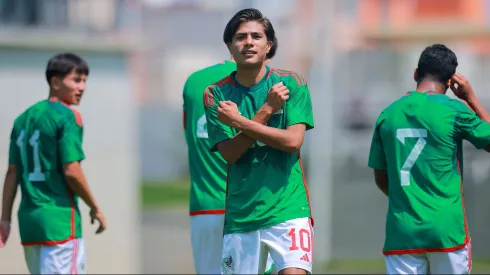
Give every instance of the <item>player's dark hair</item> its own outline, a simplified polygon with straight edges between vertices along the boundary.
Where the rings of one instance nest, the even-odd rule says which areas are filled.
[[[275,38],[275,35],[273,40],[272,45],[269,51],[266,55],[267,60],[268,59],[272,59],[275,55],[278,47],[278,41],[276,37]]]
[[[417,71],[418,78],[416,83],[420,83],[424,78],[428,77],[432,77],[437,81],[445,85],[450,78],[455,74],[458,65],[457,58],[455,53],[444,45],[440,44],[434,44],[424,49],[419,59]]]
[[[72,53],[60,53],[51,58],[48,62],[45,74],[49,85],[52,77],[59,77],[64,78],[74,70],[78,74],[82,74],[89,75],[89,68],[87,62],[77,55]]]
[[[223,36],[223,40],[225,44],[231,43],[234,35],[242,23],[244,23],[252,21],[256,21],[262,24],[264,28],[264,31],[268,41],[274,41],[275,37],[275,32],[271,22],[270,22],[268,18],[264,17],[262,13],[258,9],[248,8],[249,9],[244,9],[236,13],[230,20],[227,24],[225,28]]]

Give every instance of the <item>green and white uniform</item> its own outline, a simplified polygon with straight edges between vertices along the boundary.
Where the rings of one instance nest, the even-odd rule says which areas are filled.
[[[388,256],[386,260],[412,258],[417,254],[427,258],[432,273],[442,272],[455,274],[468,272],[471,263],[469,249],[470,238],[464,205],[463,188],[463,162],[462,141],[467,140],[480,150],[490,144],[490,124],[483,121],[462,102],[441,94],[432,93],[410,92],[382,111],[376,123],[369,158],[369,167],[379,170],[386,170],[389,178],[388,212],[386,218],[386,235],[383,253]],[[435,259],[441,256],[445,261]],[[398,266],[387,262],[388,266]]]
[[[63,171],[63,165],[77,161],[82,161],[85,157],[82,147],[83,126],[80,114],[55,98],[36,103],[16,118],[11,134],[9,157],[9,163],[17,167],[17,176],[22,195],[18,215],[20,234],[21,239],[31,273],[68,272],[84,272],[85,268],[82,234],[81,218],[78,206],[78,197],[68,187]]]
[[[223,78],[236,69],[236,62],[225,61],[198,71],[190,75],[185,84],[183,93],[184,107],[184,126],[185,136],[188,147],[188,162],[191,184],[190,202],[191,228],[191,240],[193,249],[195,270],[199,274],[219,274],[223,239],[223,231],[225,207],[226,179],[227,164],[219,153],[210,151],[206,119],[203,100],[203,93],[209,85]],[[268,264],[269,270],[274,266],[269,258]]]
[[[256,141],[235,164],[229,164],[224,234],[223,269],[240,274],[248,274],[261,272],[266,252],[270,252],[278,270],[288,267],[297,267],[311,271],[312,247],[312,232],[310,224],[311,214],[307,187],[299,153],[294,154],[276,149]],[[313,128],[312,104],[308,87],[304,78],[293,72],[266,67],[267,73],[260,82],[249,88],[240,85],[235,79],[236,72],[210,86],[204,95],[209,138],[212,151],[216,151],[218,143],[231,138],[238,133],[237,129],[226,126],[217,119],[217,110],[219,101],[229,100],[236,103],[243,117],[251,119],[264,103],[271,87],[281,81],[290,91],[290,97],[279,111],[272,115],[266,126],[283,129],[296,124],[304,124],[308,130]]]

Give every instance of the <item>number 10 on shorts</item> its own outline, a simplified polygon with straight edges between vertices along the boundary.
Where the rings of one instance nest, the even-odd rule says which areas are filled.
[[[289,248],[290,251],[295,251],[300,249],[305,252],[307,252],[307,253],[311,251],[311,237],[310,232],[306,229],[301,229],[297,232],[296,228],[291,228],[288,234],[291,240],[291,245]]]

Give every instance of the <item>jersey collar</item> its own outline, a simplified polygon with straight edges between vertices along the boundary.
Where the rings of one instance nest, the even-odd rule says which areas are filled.
[[[246,87],[242,85],[237,81],[235,77],[236,75],[236,71],[232,72],[231,74],[231,78],[237,88],[246,92],[252,92],[260,89],[264,86],[266,82],[270,71],[270,67],[268,66],[266,66],[266,72],[264,76],[259,82],[254,85],[250,87]]]

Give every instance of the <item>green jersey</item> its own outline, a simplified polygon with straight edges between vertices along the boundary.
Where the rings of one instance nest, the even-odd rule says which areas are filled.
[[[445,252],[453,251],[463,248],[470,239],[464,204],[462,178],[463,172],[462,141],[467,140],[480,149],[490,144],[490,124],[481,120],[461,101],[452,99],[445,95],[433,93],[409,92],[407,95],[396,101],[380,114],[375,127],[369,158],[369,167],[380,170],[386,170],[389,178],[388,201],[388,210],[386,218],[386,233],[383,251],[385,255],[444,251]]]
[[[294,154],[278,150],[256,141],[254,145],[246,151],[236,163],[228,165],[226,208],[224,234],[239,232],[249,232],[272,226],[291,219],[306,217],[311,217],[308,192],[303,169],[299,153]],[[267,67],[267,73],[260,82],[249,88],[240,85],[235,79],[236,72],[211,86],[207,89],[204,98],[210,143],[213,151],[217,151],[217,144],[236,135],[239,130],[226,126],[217,119],[217,108],[220,101],[229,100],[236,103],[241,114],[250,120],[266,101],[269,89],[274,85],[282,81],[290,92],[290,97],[279,111],[273,114],[266,126],[283,129],[296,124],[305,124],[307,130],[314,128],[311,99],[307,84],[303,77],[295,73]]]
[[[78,206],[78,198],[68,187],[63,171],[63,165],[71,162],[83,160],[85,156],[82,147],[83,128],[80,114],[75,110],[63,104],[56,97],[36,103],[16,118],[11,135],[9,155],[9,163],[17,167],[17,177],[22,193],[20,206],[18,212],[18,217],[21,240],[23,245],[43,244],[48,245],[59,244],[82,236],[81,218]]]
[[[198,71],[189,76],[185,84],[183,93],[184,109],[184,123],[185,137],[188,147],[188,164],[190,172],[191,187],[190,198],[190,215],[207,214],[221,214],[225,213],[226,161],[216,152],[211,152],[208,139],[207,124],[204,107],[203,98],[203,93],[208,86],[228,75],[236,69],[236,62],[225,61],[224,62]]]

